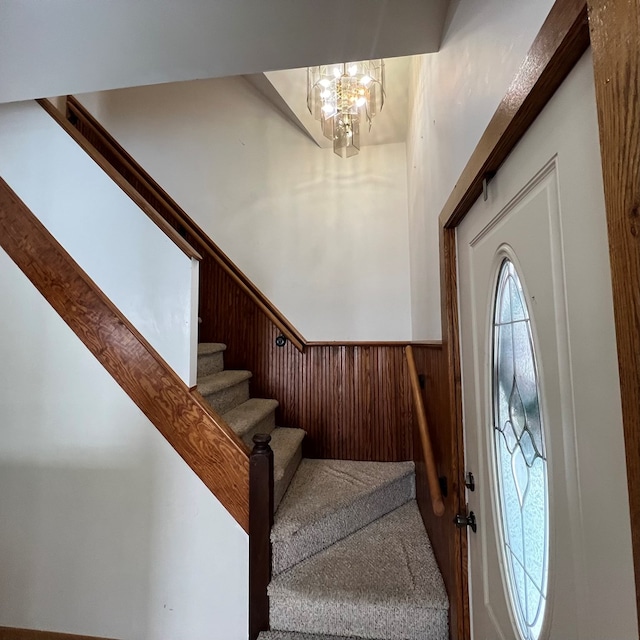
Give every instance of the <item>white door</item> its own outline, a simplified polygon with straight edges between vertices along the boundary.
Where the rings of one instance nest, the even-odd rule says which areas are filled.
[[[472,638],[489,640],[523,638],[630,640],[638,638],[625,464],[610,276],[591,57],[588,51],[489,185],[487,202],[480,198],[457,230],[466,469],[475,475],[475,492],[467,491],[468,508],[476,515],[477,533],[468,530]]]

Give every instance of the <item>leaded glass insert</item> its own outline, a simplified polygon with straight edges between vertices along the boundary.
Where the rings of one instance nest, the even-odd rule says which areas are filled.
[[[529,313],[519,277],[512,262],[506,258],[501,265],[496,295],[493,328],[493,427],[497,477],[497,490],[500,515],[503,560],[506,568],[511,605],[522,640],[539,640],[546,604],[548,565],[548,496],[547,468],[536,361]]]

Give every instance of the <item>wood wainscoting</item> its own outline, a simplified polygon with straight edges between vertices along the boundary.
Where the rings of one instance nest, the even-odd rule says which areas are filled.
[[[412,428],[414,417],[410,380],[404,352],[405,343],[353,344],[309,344],[301,354],[289,342],[283,347],[274,346],[275,329],[265,327],[266,336],[255,335],[229,341],[225,358],[231,367],[248,367],[253,372],[252,393],[264,397],[275,397],[280,401],[279,424],[285,427],[300,427],[307,431],[303,454],[308,457],[380,461],[413,460],[413,439]],[[441,344],[414,344],[414,349],[427,361],[440,358]]]

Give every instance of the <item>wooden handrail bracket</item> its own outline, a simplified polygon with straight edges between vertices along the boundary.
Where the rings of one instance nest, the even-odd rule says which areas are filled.
[[[409,344],[405,349],[406,357],[409,370],[412,392],[417,417],[419,432],[426,469],[427,478],[431,499],[434,514],[439,517],[443,515],[445,511],[445,507],[437,474],[435,461],[424,404],[412,347]]]
[[[0,245],[73,331],[244,529],[249,530],[249,460],[248,449],[219,416],[204,403],[196,392],[192,392],[69,255],[4,181],[0,177]]]

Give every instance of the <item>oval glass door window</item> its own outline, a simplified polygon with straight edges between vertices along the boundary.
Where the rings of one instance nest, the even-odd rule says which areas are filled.
[[[548,577],[548,491],[547,466],[536,360],[529,312],[520,279],[512,262],[505,258],[500,269],[496,293],[493,326],[493,432],[499,520],[501,527],[502,553],[510,602],[518,631],[522,640],[539,640],[545,612]]]

